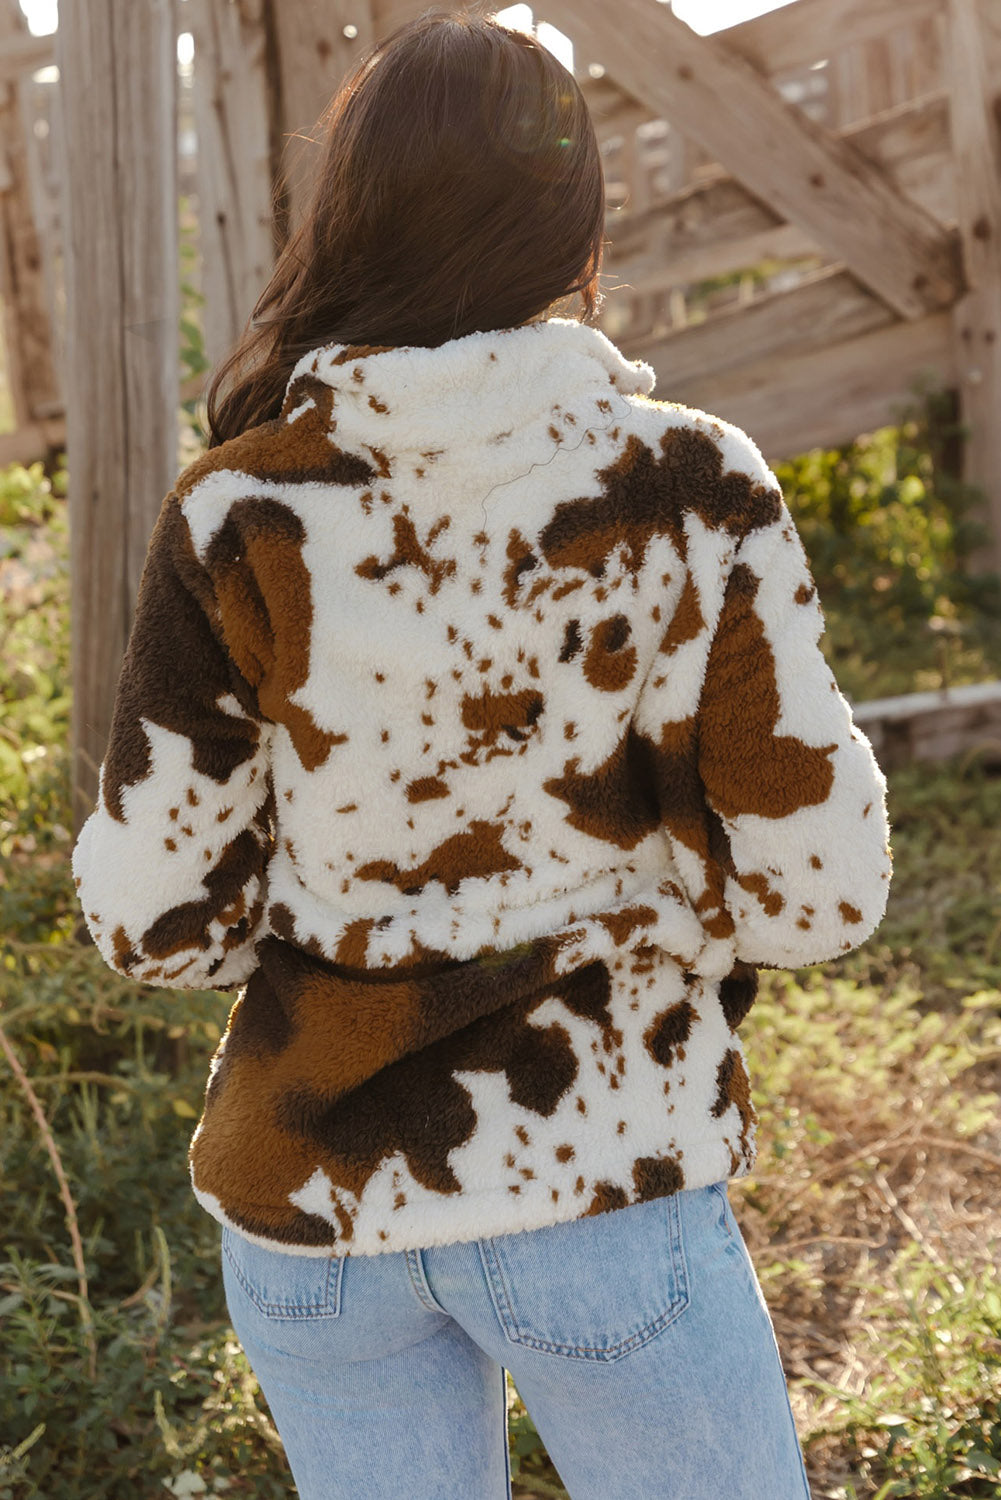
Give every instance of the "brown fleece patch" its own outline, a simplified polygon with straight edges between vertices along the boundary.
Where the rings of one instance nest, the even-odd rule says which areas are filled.
[[[782,894],[772,888],[766,875],[761,871],[738,875],[736,880],[742,889],[755,896],[768,916],[773,917],[779,914],[784,908],[785,900]]]
[[[424,777],[416,779],[407,785],[405,794],[409,802],[414,803],[446,797],[450,795],[450,790],[446,782],[438,777]]]
[[[305,372],[288,389],[280,416],[253,427],[202,454],[186,468],[176,484],[177,495],[183,499],[208,475],[225,470],[250,474],[259,483],[327,482],[332,484],[365,485],[375,477],[371,464],[362,456],[339,449],[331,440],[329,433],[335,429],[334,391],[315,376]],[[316,404],[290,423],[286,418],[293,409],[311,396]]]
[[[115,963],[118,969],[127,971],[133,967],[137,960],[137,955],[129,941],[124,927],[120,925],[115,928],[112,937],[113,951]]]
[[[111,816],[124,822],[123,789],[144,780],[151,768],[151,750],[142,723],[143,717],[191,741],[193,770],[222,784],[255,753],[258,744],[257,705],[251,688],[227,656],[212,627],[213,596],[210,579],[196,557],[186,520],[174,495],[165,499],[152,535],[142,575],[136,613],[120,675],[112,724],[104,761],[104,799]],[[233,693],[248,717],[224,712],[217,707],[218,697]],[[179,661],[199,664],[195,674],[177,670]]]
[[[637,661],[636,647],[628,643],[632,628],[625,614],[618,614],[598,623],[592,628],[589,646],[582,665],[585,677],[591,686],[601,691],[617,692],[625,688],[634,677]]]
[[[269,926],[275,935],[290,943],[296,943],[294,914],[285,902],[273,902],[269,908]]]
[[[695,717],[663,723],[658,742],[642,739],[643,752],[649,764],[660,818],[673,838],[697,854],[703,865],[705,889],[695,905],[706,930],[713,937],[726,937],[733,933],[733,920],[726,908],[724,895],[726,875],[734,873],[728,838],[721,822],[706,802],[704,790],[697,766],[698,732]]]
[[[338,963],[348,966],[363,968],[367,966],[367,951],[368,939],[375,926],[375,918],[358,918],[348,924],[339,940],[335,956]]]
[[[441,517],[429,528],[425,544],[420,543],[414,523],[409,516],[398,512],[392,517],[394,544],[394,553],[383,562],[374,553],[355,566],[357,576],[374,581],[380,581],[399,567],[412,566],[423,572],[429,581],[431,594],[436,594],[443,580],[455,574],[457,564],[454,558],[435,558],[429,550],[438,536],[449,524],[449,517]]]
[[[597,914],[596,921],[607,930],[616,944],[623,945],[637,927],[644,927],[657,921],[657,914],[653,908],[645,905],[621,908],[615,911]]]
[[[515,528],[510,531],[506,551],[508,562],[503,574],[503,596],[509,608],[513,610],[518,607],[518,595],[524,574],[538,568],[539,560],[526,538]],[[549,580],[545,579],[532,587],[524,603],[530,603],[548,584]]]
[[[677,1056],[684,1060],[684,1046],[689,1040],[693,1023],[699,1019],[697,1010],[687,1001],[680,1001],[668,1007],[656,1016],[644,1034],[643,1041],[649,1053],[659,1065],[668,1068],[672,1066]]]
[[[599,962],[558,979],[549,978],[556,949],[548,937],[516,949],[485,966],[477,960],[448,964],[408,989],[406,1030],[413,1022],[412,1001],[420,995],[422,1029],[415,1049],[338,1099],[322,1078],[318,1089],[305,1088],[290,1055],[309,1059],[312,1047],[326,1048],[336,1069],[339,1034],[329,1026],[332,1007],[345,1024],[368,1033],[367,1018],[386,1008],[379,998],[396,989],[397,982],[368,982],[368,994],[326,965],[326,996],[321,982],[304,1007],[295,971],[306,962],[288,946],[267,938],[261,945],[262,965],[233,1014],[192,1155],[198,1188],[218,1194],[234,1223],[283,1241],[306,1235],[305,1244],[351,1241],[350,1212],[324,1231],[287,1202],[320,1165],[340,1187],[359,1196],[384,1157],[401,1152],[413,1176],[430,1190],[454,1194],[460,1187],[448,1163],[449,1153],[471,1137],[478,1121],[467,1090],[452,1075],[460,1071],[504,1071],[513,1101],[547,1118],[576,1079],[578,1064],[566,1029],[556,1023],[542,1029],[528,1023],[533,1010],[554,995],[573,1012],[609,1030],[610,975]],[[252,1128],[255,1137],[241,1156],[239,1136]]]
[[[687,542],[683,527],[685,513],[694,513],[709,527],[726,529],[732,536],[775,520],[780,512],[781,494],[737,471],[723,471],[722,451],[707,434],[686,427],[670,428],[661,437],[657,454],[634,434],[629,436],[617,461],[597,473],[601,492],[597,497],[561,502],[539,537],[545,558],[552,567],[574,567],[602,577],[607,559],[617,547],[623,548],[630,571],[639,572],[651,538],[667,534],[682,559],[687,555]]]
[[[478,695],[463,695],[461,706],[461,717],[464,728],[472,732],[467,736],[466,749],[459,757],[466,764],[479,764],[481,750],[486,750],[485,762],[497,755],[510,755],[516,752],[513,746],[525,742],[535,731],[544,706],[544,697],[538,690],[526,688],[516,692],[497,692],[484,688]]]
[[[208,929],[213,921],[224,922],[228,917],[232,924],[222,939],[223,953],[245,940],[251,926],[246,914],[245,889],[254,877],[262,877],[273,843],[274,798],[270,790],[252,825],[225,846],[212,868],[200,877],[206,896],[170,908],[161,914],[142,935],[142,948],[150,958],[163,959],[189,949],[209,950],[213,941]],[[222,963],[221,958],[208,969],[209,978]]]
[[[677,721],[665,721],[661,727],[659,740],[655,743],[644,739],[644,749],[650,761],[660,812],[672,835],[688,847],[705,856],[708,852],[708,837],[705,820],[705,798],[697,766],[698,737],[695,717]]]
[[[343,347],[330,361],[332,366],[340,366],[383,353],[392,352],[394,346],[379,346],[368,344],[350,344]]]
[[[758,974],[755,967],[739,961],[728,975],[719,983],[719,998],[724,1017],[730,1029],[735,1031],[747,1015],[756,997],[758,985]]]
[[[233,658],[248,681],[256,688],[261,713],[273,722],[283,724],[305,769],[312,772],[326,760],[332,747],[348,737],[320,729],[308,710],[290,700],[308,679],[311,629],[313,617],[311,575],[301,553],[307,536],[302,521],[290,507],[272,499],[254,497],[235,502],[207,548],[206,565],[213,578],[224,636]]]
[[[314,1093],[328,1101],[339,1097],[422,1043],[421,986],[411,978],[377,984],[343,978],[332,984],[329,975],[322,971],[298,976],[292,989],[293,1038],[273,1062],[275,1089],[283,1093],[293,1090]]]
[[[632,1174],[637,1201],[647,1201],[654,1198],[670,1195],[683,1189],[685,1185],[684,1173],[679,1160],[670,1156],[641,1157],[635,1161]]]
[[[670,655],[677,651],[679,647],[696,638],[705,627],[705,622],[701,612],[699,592],[692,575],[688,573],[676,608],[659,648],[660,652]]]
[[[549,778],[543,782],[543,791],[569,804],[566,822],[589,835],[628,850],[658,826],[659,817],[649,763],[648,745],[631,725],[604,762],[588,772],[581,772],[579,757],[565,761],[563,776]]]
[[[580,621],[575,618],[568,621],[565,627],[564,636],[558,659],[562,664],[571,660],[582,650],[582,641],[580,633]]]
[[[710,1110],[711,1116],[721,1118],[731,1104],[736,1106],[741,1122],[740,1144],[745,1157],[749,1149],[751,1130],[757,1119],[752,1100],[749,1079],[740,1053],[733,1049],[728,1049],[718,1066],[716,1078],[717,1086],[717,1096]]]
[[[733,567],[707,666],[700,717],[699,770],[710,801],[720,815],[731,819],[747,813],[770,818],[785,818],[800,808],[820,804],[828,798],[834,778],[830,757],[837,745],[814,747],[791,735],[775,735],[780,709],[774,657],[754,605],[760,580],[745,563]]]
[[[416,895],[432,880],[441,881],[449,895],[454,895],[463,879],[485,878],[498,873],[522,868],[522,862],[505,848],[502,841],[505,825],[474,818],[468,829],[451,836],[435,847],[420,865],[403,868],[389,860],[374,860],[363,865],[356,871],[357,879],[383,881],[395,885],[404,895]]]
[[[607,1212],[626,1207],[629,1202],[628,1194],[622,1186],[607,1182],[599,1182],[593,1185],[593,1196],[583,1216],[587,1216]]]

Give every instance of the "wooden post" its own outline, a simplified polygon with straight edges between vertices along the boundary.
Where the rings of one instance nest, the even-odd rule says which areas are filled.
[[[993,107],[993,93],[985,61],[984,34],[978,0],[949,0],[947,36],[951,97],[951,122],[958,201],[958,215],[968,292],[953,308],[953,325],[962,419],[967,429],[963,476],[983,489],[987,498],[986,514],[992,538],[975,564],[1001,571],[1001,299],[1001,129]]]
[[[191,19],[194,42],[194,99],[198,144],[197,163],[205,354],[213,367],[222,359],[240,335],[269,277],[276,247],[272,211],[273,164],[271,158],[268,38],[264,0],[199,0]]]
[[[29,178],[20,82],[15,74],[0,82],[0,141],[4,149],[0,161],[0,294],[2,298],[9,377],[16,427],[28,427],[34,420],[53,416],[61,407],[46,292],[42,248],[37,228]],[[0,50],[5,50],[8,41],[20,40],[27,30],[17,0],[0,0]]]
[[[315,136],[316,123],[346,73],[374,38],[371,0],[268,0],[279,65],[280,113],[283,150],[283,176],[287,177],[288,189],[283,206],[292,232],[298,226],[313,184],[318,148]],[[414,5],[414,15],[422,8]]]
[[[72,587],[73,690],[73,816],[77,829],[96,798],[98,767],[106,745],[115,690],[149,536],[163,498],[176,478],[178,443],[178,289],[176,157],[176,41],[171,0],[90,0],[61,7],[57,54],[63,93],[63,210],[67,308],[67,397]]]

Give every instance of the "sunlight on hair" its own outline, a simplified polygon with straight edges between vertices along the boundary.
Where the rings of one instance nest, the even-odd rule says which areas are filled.
[[[544,22],[539,24],[536,32],[539,42],[547,48],[563,65],[568,71],[572,72],[574,67],[574,49],[571,40],[551,24]]]
[[[496,12],[496,20],[508,27],[529,32],[533,31],[533,13],[529,4],[515,4]]]
[[[540,43],[548,49],[569,72],[574,70],[574,52],[572,40],[548,22],[541,22],[535,27],[532,8],[527,4],[516,4],[495,12],[495,19],[505,26],[536,35]]]

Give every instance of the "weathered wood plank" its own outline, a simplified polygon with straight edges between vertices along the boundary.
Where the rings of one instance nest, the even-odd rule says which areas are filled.
[[[986,67],[988,76],[995,80],[1001,77],[1001,7],[996,4],[989,4],[981,14],[982,35]]]
[[[176,43],[171,5],[161,0],[90,0],[61,8],[57,54],[63,90],[63,166],[67,324],[67,450],[72,482],[70,496],[72,598],[74,822],[78,827],[96,795],[98,766],[106,744],[115,690],[151,529],[163,498],[176,476],[178,299],[175,101]]]
[[[0,134],[6,169],[4,190],[0,195],[0,281],[10,388],[16,425],[22,425],[62,404],[54,356],[44,273],[44,258],[36,221],[25,132],[28,124],[22,105],[22,84],[14,78],[0,84]],[[0,50],[23,38],[27,26],[16,0],[0,0]]]
[[[194,100],[198,145],[197,166],[200,215],[202,309],[206,356],[215,366],[239,337],[270,275],[276,246],[271,208],[272,176],[264,0],[202,0],[191,17],[195,45]]]
[[[21,34],[8,34],[3,37],[3,44],[0,50],[0,83],[16,79],[24,74],[55,63],[55,35],[37,36],[30,35],[26,28]]]
[[[647,245],[634,257],[614,242],[605,263],[603,279],[607,295],[620,297],[663,293],[677,287],[684,288],[712,278],[751,268],[766,259],[789,260],[811,256],[817,248],[802,231],[794,226],[777,225],[745,236],[726,237],[674,254],[665,253],[658,245]]]
[[[718,34],[719,39],[762,72],[769,74],[791,71],[843,51],[857,44],[884,38],[889,31],[902,26],[919,23],[940,10],[942,0],[797,0],[796,4],[784,7],[727,29]]]
[[[629,341],[629,357],[644,358],[649,348],[671,373],[672,387],[704,379],[706,371],[712,371],[714,378],[748,363],[778,356],[802,355],[814,350],[827,352],[836,344],[894,324],[895,317],[882,301],[866,291],[848,272],[834,268],[816,274],[790,290],[763,295],[750,304],[734,307],[664,338]]]
[[[18,463],[27,466],[38,460],[44,460],[50,452],[65,448],[65,421],[59,418],[48,420],[31,422],[11,432],[0,434],[0,468],[13,463]]]
[[[984,490],[991,543],[980,561],[1001,570],[1001,287],[1001,131],[993,110],[992,86],[987,74],[979,0],[950,0],[948,29],[952,98],[952,127],[963,255],[969,292],[954,309],[954,333],[962,415],[967,432],[964,448],[964,476]]]
[[[819,246],[798,226],[780,224],[775,213],[726,175],[665,198],[655,199],[646,215],[636,215],[626,211],[610,214],[607,226],[612,241],[606,260],[610,286],[625,281],[645,294],[750,267],[765,258],[793,258],[818,252]],[[856,147],[882,166],[921,203],[947,221],[955,216],[955,174],[951,152],[947,100],[943,95],[901,107],[846,133]]]
[[[828,348],[821,360],[814,351],[790,355],[775,355],[720,374],[710,371],[695,379],[675,380],[667,340],[657,349],[646,349],[642,356],[657,373],[656,399],[676,401],[723,417],[748,431],[772,462],[820,446],[834,446],[897,419],[899,409],[913,401],[912,383],[918,371],[927,371],[939,384],[950,385],[956,377],[948,311],[912,322],[902,322]],[[632,354],[630,343],[623,341],[623,351]]]
[[[899,45],[901,27],[908,26],[911,58],[901,99],[918,98],[927,93],[940,91],[945,85],[937,42],[937,24],[944,0],[796,0],[796,5],[788,5],[714,34],[717,41],[752,64],[763,76],[781,76],[827,59],[829,66],[829,88],[837,95],[837,77],[842,59],[850,64],[849,71],[861,72],[865,44],[895,31],[894,41]],[[629,129],[654,116],[619,86],[615,78],[607,72],[595,79],[578,67],[578,80],[599,131]],[[1001,71],[1001,6],[988,24],[987,46],[996,48],[994,75]],[[856,124],[862,115],[853,113],[850,103],[846,118]],[[838,124],[836,99],[834,120],[827,123]]]
[[[373,14],[373,30],[375,39],[381,41],[402,25],[424,12],[429,7],[414,0],[373,0],[372,10]]]
[[[746,186],[789,221],[800,225],[901,315],[912,318],[954,301],[963,284],[953,238],[917,206],[903,197],[862,154],[788,105],[756,70],[713,38],[699,37],[655,0],[620,0],[616,27],[605,26],[599,8],[572,0],[547,0],[547,13],[571,36],[583,62],[598,57],[620,84],[702,144]]]
[[[925,692],[857,703],[853,707],[853,719],[869,738],[880,764],[887,770],[917,761],[933,761],[983,749],[996,761],[1001,761],[1001,681],[947,688],[938,693]]]
[[[312,190],[320,156],[319,119],[346,73],[374,39],[371,0],[270,0],[272,37],[277,48],[280,84],[280,113],[284,145],[282,166],[287,182],[287,201],[290,230],[298,226]]]

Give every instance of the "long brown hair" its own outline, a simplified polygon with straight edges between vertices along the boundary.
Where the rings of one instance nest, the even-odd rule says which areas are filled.
[[[572,75],[534,36],[505,27],[491,18],[452,11],[423,14],[369,50],[339,88],[321,117],[322,157],[310,203],[299,228],[287,243],[241,337],[211,378],[207,402],[210,448],[279,414],[288,377],[301,354],[328,343],[430,346],[476,331],[519,326],[562,301],[580,295],[585,320],[598,308],[605,197],[600,153],[585,101]]]

